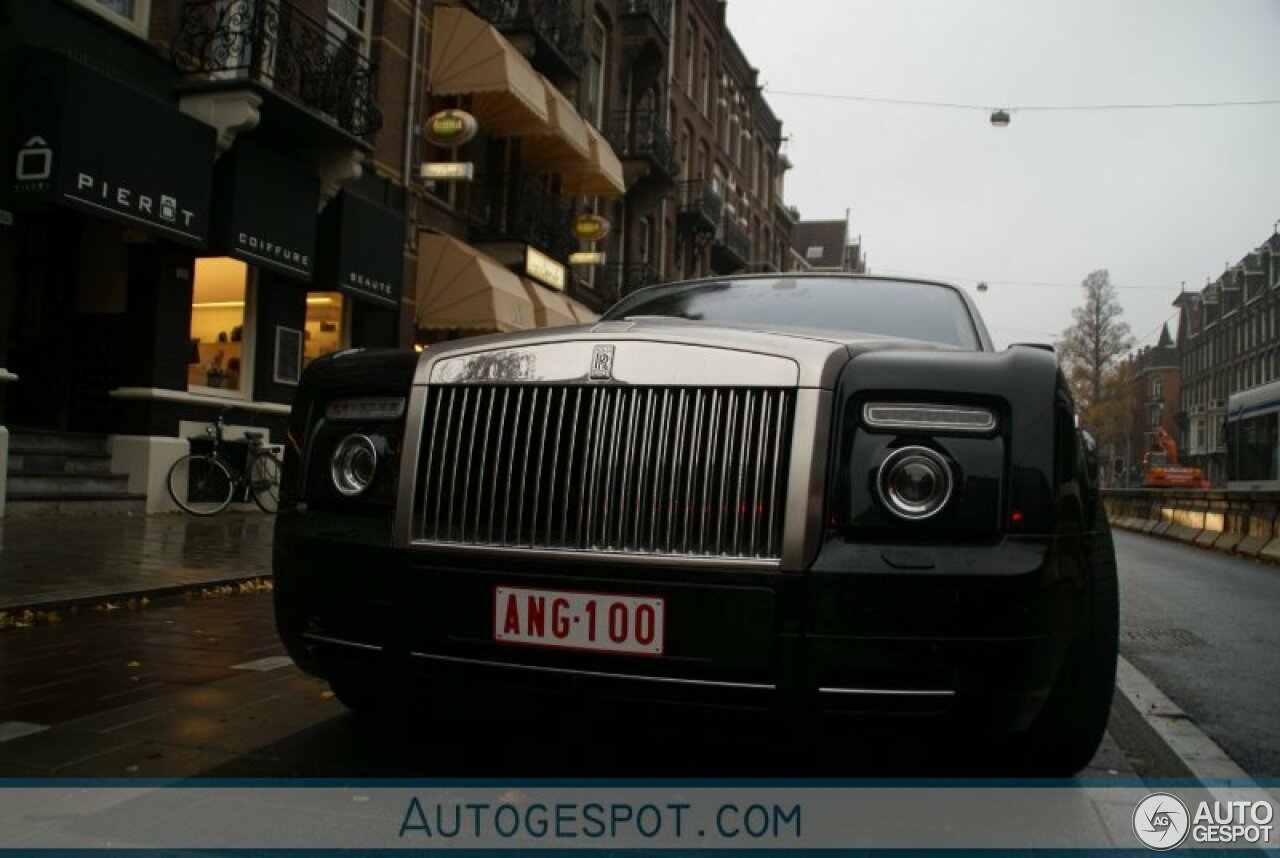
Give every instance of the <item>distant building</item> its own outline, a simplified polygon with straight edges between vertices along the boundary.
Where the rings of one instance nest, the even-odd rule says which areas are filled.
[[[824,271],[865,272],[865,265],[860,236],[850,241],[847,215],[843,220],[818,220],[797,222],[792,230],[792,248],[802,261],[807,270]]]
[[[1142,349],[1130,357],[1131,398],[1132,414],[1127,461],[1132,465],[1141,462],[1145,453],[1153,448],[1153,438],[1157,428],[1162,427],[1178,443],[1180,456],[1186,451],[1186,441],[1177,424],[1177,416],[1180,402],[1181,358],[1177,347],[1166,325],[1157,344]]]
[[[1225,435],[1222,430],[1230,394],[1280,378],[1280,233],[1276,233],[1198,292],[1182,292],[1173,303],[1180,309],[1177,342],[1181,363],[1181,420],[1187,463],[1201,466],[1214,486],[1225,482]]]

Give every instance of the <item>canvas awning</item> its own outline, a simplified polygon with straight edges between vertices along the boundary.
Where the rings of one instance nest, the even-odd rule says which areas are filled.
[[[503,333],[531,329],[536,321],[534,306],[519,278],[501,264],[466,244],[443,234],[423,231],[419,233],[416,297],[416,324],[421,330],[457,329]]]
[[[568,306],[574,317],[577,324],[592,324],[598,321],[600,317],[595,313],[579,302],[572,299],[566,299]]]
[[[626,192],[622,166],[617,156],[598,130],[588,124],[587,130],[590,141],[590,159],[582,169],[565,173],[562,179],[563,187],[566,193],[578,196],[623,196]]]
[[[500,135],[527,133],[545,128],[550,120],[544,80],[518,51],[488,23],[461,7],[436,5],[434,12],[429,72],[431,92],[439,96],[470,96],[469,110],[487,131]]]
[[[578,322],[570,307],[570,300],[560,292],[537,284],[527,279],[521,279],[533,304],[535,319],[539,328],[574,325]]]
[[[548,123],[543,128],[533,130],[523,139],[521,153],[525,163],[535,168],[551,170],[581,170],[591,164],[591,146],[588,126],[564,94],[543,77],[548,107]]]

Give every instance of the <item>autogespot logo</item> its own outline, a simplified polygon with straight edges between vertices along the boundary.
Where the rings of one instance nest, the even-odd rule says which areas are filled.
[[[1133,817],[1133,830],[1140,841],[1150,849],[1161,851],[1172,849],[1181,844],[1187,836],[1190,826],[1190,818],[1185,804],[1175,796],[1163,793],[1155,793],[1144,798],[1135,809]]]

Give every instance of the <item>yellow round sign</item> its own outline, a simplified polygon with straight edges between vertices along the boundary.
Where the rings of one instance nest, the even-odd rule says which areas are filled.
[[[573,225],[573,234],[580,240],[586,242],[593,242],[603,240],[611,233],[611,224],[605,217],[591,213],[585,213],[576,218]]]
[[[430,115],[424,124],[423,133],[428,142],[440,147],[449,148],[464,145],[474,139],[480,128],[477,119],[468,112],[456,109],[447,109]]]

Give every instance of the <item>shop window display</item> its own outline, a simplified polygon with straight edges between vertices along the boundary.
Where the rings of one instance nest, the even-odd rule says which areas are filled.
[[[246,374],[244,343],[248,281],[248,265],[225,256],[196,259],[190,334],[191,346],[188,369],[188,387],[223,393],[243,393]]]
[[[304,367],[317,358],[344,348],[346,344],[346,304],[343,294],[338,292],[312,292],[307,295],[303,361]]]

